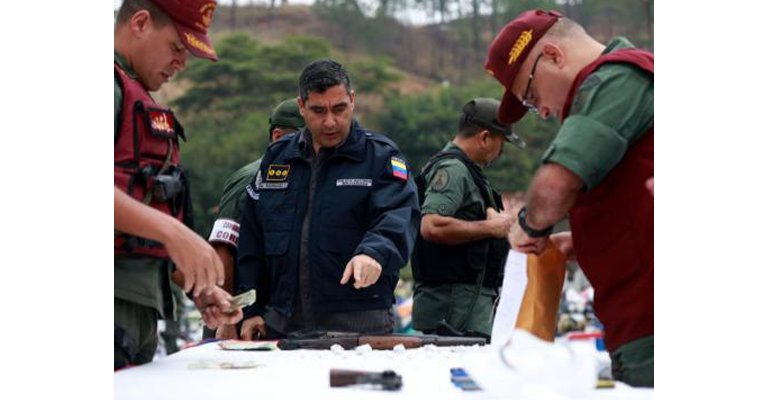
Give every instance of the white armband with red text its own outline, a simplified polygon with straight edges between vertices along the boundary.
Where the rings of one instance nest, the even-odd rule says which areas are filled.
[[[217,219],[214,224],[209,238],[209,242],[216,242],[227,243],[237,248],[237,244],[239,236],[240,224],[234,220],[228,219]]]

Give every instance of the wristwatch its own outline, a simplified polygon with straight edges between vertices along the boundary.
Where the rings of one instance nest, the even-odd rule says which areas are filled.
[[[519,225],[524,232],[529,236],[533,238],[545,237],[551,234],[553,230],[553,225],[552,225],[545,229],[541,230],[537,230],[529,226],[526,221],[527,209],[526,205],[520,209],[518,215],[518,219]]]

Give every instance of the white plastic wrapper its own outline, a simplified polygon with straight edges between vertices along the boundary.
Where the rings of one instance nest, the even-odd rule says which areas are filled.
[[[491,346],[479,355],[484,360],[475,360],[473,368],[469,368],[468,372],[477,379],[478,384],[491,394],[526,399],[564,399],[583,396],[595,389],[598,373],[598,354],[592,343],[580,341],[551,343],[540,339],[526,331],[517,329],[504,346]]]

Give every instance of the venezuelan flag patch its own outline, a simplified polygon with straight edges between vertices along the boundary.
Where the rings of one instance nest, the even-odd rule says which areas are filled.
[[[391,163],[393,175],[401,179],[407,180],[408,174],[406,165],[404,161],[395,157],[391,157]]]

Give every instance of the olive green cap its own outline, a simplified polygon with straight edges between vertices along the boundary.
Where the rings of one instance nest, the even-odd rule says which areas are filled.
[[[515,145],[520,148],[524,148],[526,146],[525,142],[514,133],[510,124],[504,124],[498,120],[498,110],[500,106],[500,101],[492,98],[476,98],[465,104],[462,109],[463,113],[463,119],[474,123],[491,130],[501,133],[505,136],[505,140]]]
[[[288,99],[282,102],[274,109],[269,118],[269,124],[272,126],[276,125],[281,126],[300,128],[305,127],[305,122],[299,111],[298,103],[296,98]]]

